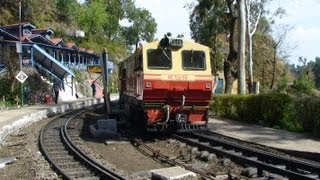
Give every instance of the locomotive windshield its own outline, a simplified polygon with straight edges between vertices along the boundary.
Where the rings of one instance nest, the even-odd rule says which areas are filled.
[[[203,70],[206,68],[205,63],[205,54],[203,51],[185,50],[183,51],[182,52],[182,65],[184,70]]]
[[[170,69],[172,66],[171,56],[171,51],[167,49],[166,50],[161,48],[159,49],[148,49],[147,54],[147,58],[148,68],[153,69]]]

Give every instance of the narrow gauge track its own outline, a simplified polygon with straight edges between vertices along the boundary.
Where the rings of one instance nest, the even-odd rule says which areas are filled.
[[[155,159],[156,159],[162,163],[165,164],[172,166],[176,165],[184,168],[195,173],[199,176],[206,179],[215,179],[215,177],[210,173],[206,171],[201,171],[191,167],[190,165],[187,165],[183,163],[179,162],[174,159],[170,159],[170,157],[161,153],[160,151],[154,149],[147,145],[140,139],[135,138],[133,139],[132,140],[132,144],[142,152],[147,155]]]
[[[75,179],[79,178],[84,179],[119,179],[121,180],[125,178],[100,164],[100,163],[89,157],[80,149],[76,145],[71,139],[68,128],[69,129],[68,125],[70,121],[75,120],[79,116],[83,114],[89,110],[87,109],[80,109],[82,110],[77,110],[60,115],[55,118],[50,122],[41,130],[40,139],[40,147],[46,157],[61,174],[65,179]]]
[[[188,145],[198,147],[199,150],[205,150],[216,154],[220,156],[228,157],[233,160],[233,161],[243,165],[256,167],[258,172],[258,176],[261,177],[263,176],[263,171],[266,171],[280,175],[288,177],[290,179],[320,179],[320,168],[319,164],[314,164],[312,163],[294,159],[289,159],[289,158],[277,155],[254,148],[245,146],[228,141],[217,138],[213,135],[215,134],[208,131],[203,132],[199,132],[182,134],[176,134],[172,135],[172,137],[188,144]]]

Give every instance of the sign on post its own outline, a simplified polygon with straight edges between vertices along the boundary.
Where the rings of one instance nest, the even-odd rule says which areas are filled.
[[[87,67],[87,71],[91,73],[102,73],[102,69],[101,65],[88,65]]]
[[[25,81],[28,77],[29,76],[22,71],[21,71],[16,75],[16,79],[22,83],[26,82]]]

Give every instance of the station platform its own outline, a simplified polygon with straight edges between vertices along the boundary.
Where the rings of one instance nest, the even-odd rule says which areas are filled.
[[[73,109],[78,109],[84,107],[91,106],[96,104],[100,104],[104,103],[104,98],[82,98],[84,99],[79,99],[71,101],[67,101],[61,102],[57,104],[53,103],[45,104],[39,104],[35,105],[25,106],[18,108],[6,110],[0,110],[0,145],[2,145],[6,137],[12,133],[34,122],[36,122],[47,117],[51,115],[62,113],[68,110]],[[118,95],[110,94],[110,100],[112,101],[118,99]]]
[[[271,147],[298,155],[299,154],[304,153],[309,154],[310,157],[314,157],[320,161],[320,138],[316,138],[300,133],[295,133],[261,126],[248,124],[237,121],[214,117],[209,118],[209,123],[208,127],[211,131],[228,136],[229,137],[257,144],[259,144]]]

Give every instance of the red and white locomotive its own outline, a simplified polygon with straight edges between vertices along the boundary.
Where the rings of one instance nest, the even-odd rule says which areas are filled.
[[[149,131],[163,131],[172,130],[177,131],[201,129],[207,127],[209,103],[211,97],[213,80],[211,72],[210,54],[209,48],[189,40],[178,38],[171,38],[166,36],[160,41],[156,41],[144,44],[131,55],[119,64],[119,69],[120,103],[124,110],[126,116],[130,118],[135,125],[145,128]]]

